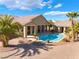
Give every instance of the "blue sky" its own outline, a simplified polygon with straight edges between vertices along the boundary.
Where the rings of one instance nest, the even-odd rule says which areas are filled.
[[[16,16],[27,16],[32,15],[41,14],[46,17],[47,20],[64,20],[69,19],[64,15],[67,13],[72,11],[79,12],[79,0],[0,0],[0,14],[8,14]]]

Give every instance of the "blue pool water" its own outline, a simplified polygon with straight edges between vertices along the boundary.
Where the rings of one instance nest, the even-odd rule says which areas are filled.
[[[39,36],[39,39],[44,41],[57,42],[61,41],[64,37],[64,33],[56,33],[54,34],[43,34]]]

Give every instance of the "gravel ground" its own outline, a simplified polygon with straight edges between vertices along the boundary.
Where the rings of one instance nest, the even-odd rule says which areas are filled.
[[[34,45],[30,44],[31,45],[25,44],[19,45],[16,47],[17,46],[6,48],[0,48],[0,59],[79,59],[79,42],[75,42],[73,43],[68,43],[63,45],[55,46],[50,48],[49,46],[42,45],[38,45],[32,44]]]

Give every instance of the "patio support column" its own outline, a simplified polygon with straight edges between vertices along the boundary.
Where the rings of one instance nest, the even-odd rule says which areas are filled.
[[[41,32],[43,32],[43,26],[41,26]]]
[[[47,24],[46,26],[46,32],[47,30]]]
[[[60,27],[58,27],[58,32],[60,32]]]
[[[42,26],[40,26],[40,34],[42,31]]]
[[[42,33],[42,24],[40,27]]]
[[[38,34],[37,33],[37,26],[35,26],[34,29],[34,35]]]
[[[23,31],[23,37],[26,38],[26,26],[24,24]]]
[[[42,25],[42,32],[44,32],[44,25]]]
[[[65,34],[66,27],[64,27],[63,31]]]
[[[46,30],[46,26],[45,24],[45,29],[43,30],[48,31]]]
[[[44,33],[46,30],[46,24],[44,27]]]
[[[30,33],[32,36],[32,29],[33,29],[31,25],[30,27]]]
[[[45,32],[45,26],[43,24],[43,32]]]
[[[49,32],[50,30],[50,24],[49,26]]]
[[[36,26],[36,34],[38,34],[38,26]]]

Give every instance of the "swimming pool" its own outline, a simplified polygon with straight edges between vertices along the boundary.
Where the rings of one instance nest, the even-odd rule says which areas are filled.
[[[60,40],[64,39],[64,35],[65,37],[64,33],[57,33],[53,34],[43,34],[39,36],[39,39],[44,41],[57,42],[62,41]]]

